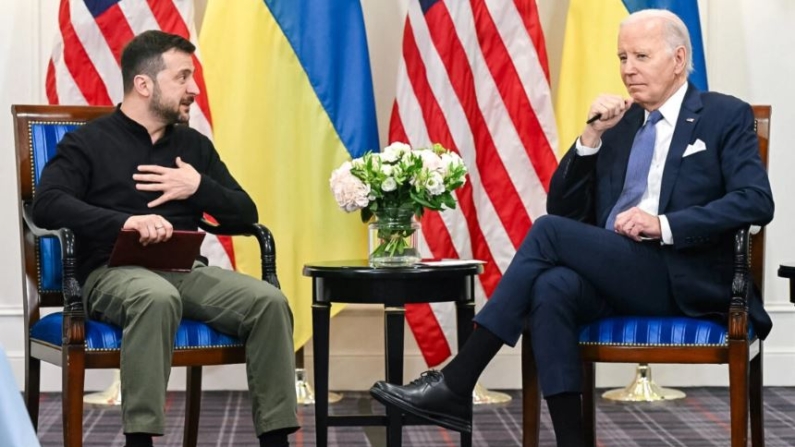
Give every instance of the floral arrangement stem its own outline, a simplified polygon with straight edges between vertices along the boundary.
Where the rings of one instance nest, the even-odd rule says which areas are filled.
[[[411,209],[385,209],[376,213],[376,221],[370,224],[371,235],[370,240],[370,261],[372,265],[377,267],[399,265],[408,265],[418,261],[419,257],[417,249],[417,231],[419,227],[419,223],[413,220],[413,213]]]

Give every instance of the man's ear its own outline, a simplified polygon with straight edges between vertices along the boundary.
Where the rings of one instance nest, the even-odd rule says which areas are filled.
[[[688,58],[686,50],[684,46],[680,46],[675,49],[674,55],[675,61],[675,71],[677,74],[686,71],[687,66]]]
[[[147,97],[151,96],[153,89],[153,82],[151,78],[146,75],[141,74],[135,76],[133,80],[133,85],[134,89],[138,94],[142,96]]]

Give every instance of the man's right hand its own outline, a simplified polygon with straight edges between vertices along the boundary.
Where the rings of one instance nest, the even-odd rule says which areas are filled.
[[[132,216],[123,224],[123,229],[127,230],[132,229],[137,231],[140,235],[139,242],[143,245],[147,245],[151,243],[157,243],[169,240],[173,233],[173,225],[162,216],[154,214],[144,215]]]
[[[626,98],[616,95],[606,94],[602,94],[593,101],[588,113],[589,118],[594,116],[600,113],[600,118],[585,126],[580,138],[580,143],[587,147],[598,147],[602,135],[606,130],[611,128],[617,124],[632,104],[634,100],[630,97]]]

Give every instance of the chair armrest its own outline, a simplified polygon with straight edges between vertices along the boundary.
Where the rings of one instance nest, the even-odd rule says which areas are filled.
[[[790,301],[795,305],[795,265],[790,263],[786,264],[780,264],[778,271],[778,276],[783,278],[787,278],[789,281]]]
[[[203,218],[200,222],[200,227],[206,232],[217,235],[238,236],[254,236],[257,240],[259,244],[261,256],[261,279],[280,289],[280,285],[276,271],[276,251],[274,238],[270,230],[265,226],[259,223],[235,226],[215,224]]]
[[[734,241],[734,276],[732,282],[732,295],[729,312],[729,320],[728,325],[729,335],[729,339],[746,341],[748,336],[748,304],[750,293],[752,289],[749,270],[750,266],[750,251],[751,233],[753,226],[749,226],[736,231]]]
[[[61,251],[62,273],[62,292],[64,304],[62,334],[63,344],[71,349],[84,349],[85,339],[85,327],[86,315],[83,305],[81,288],[76,278],[76,241],[73,231],[68,228],[62,228],[54,230],[43,229],[35,225],[33,221],[30,202],[24,202],[22,209],[22,215],[24,223],[35,237],[54,237],[58,239]]]
[[[73,239],[73,232],[68,228],[62,228],[54,230],[44,229],[37,226],[33,221],[31,207],[31,203],[23,203],[23,219],[26,225],[33,234],[38,237],[55,237],[60,239],[63,237]],[[72,249],[74,248],[72,243]]]
[[[42,229],[34,224],[32,216],[31,203],[23,203],[23,221],[33,235],[37,237],[54,237],[58,239],[60,245],[62,262],[62,291],[64,298],[64,311],[84,313],[82,299],[81,288],[76,278],[76,240],[73,231],[68,228],[62,228],[54,230]]]

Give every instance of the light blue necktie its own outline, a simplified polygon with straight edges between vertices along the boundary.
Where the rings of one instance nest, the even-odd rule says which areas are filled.
[[[645,123],[637,132],[631,149],[622,191],[616,203],[610,213],[605,226],[609,230],[613,230],[617,214],[637,205],[640,201],[646,189],[650,167],[653,156],[656,137],[655,125],[662,117],[660,111],[656,110],[650,113]]]

